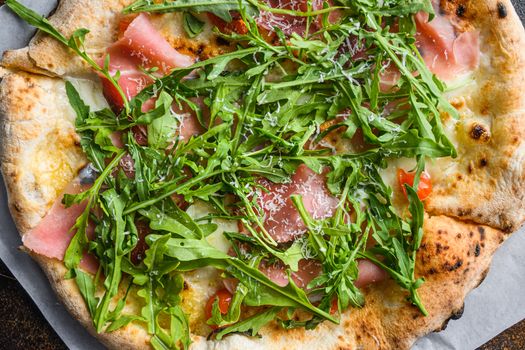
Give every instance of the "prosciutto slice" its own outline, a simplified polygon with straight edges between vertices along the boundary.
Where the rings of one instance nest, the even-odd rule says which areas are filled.
[[[124,31],[121,38],[107,49],[110,61],[110,73],[113,74],[120,70],[120,77],[118,82],[127,98],[130,99],[137,95],[142,89],[152,82],[151,78],[139,68],[147,69],[158,68],[158,73],[167,74],[174,68],[185,67],[189,66],[193,63],[193,59],[186,55],[181,54],[168,43],[153,26],[146,14],[141,14],[132,20]],[[123,102],[121,97],[118,92],[111,83],[103,78],[104,93],[106,97],[113,106],[118,109],[123,108]],[[152,108],[151,104],[148,108]]]
[[[428,14],[421,12],[416,15],[417,32],[416,35],[416,44],[428,68],[441,79],[446,80],[452,80],[458,76],[474,69],[478,66],[480,54],[479,39],[479,33],[476,31],[459,32],[459,28],[450,17],[441,13],[438,2],[433,0],[435,11],[435,17],[430,22]]]
[[[295,284],[300,288],[305,289],[310,282],[322,272],[322,268],[320,264],[317,260],[308,260],[304,259],[300,261],[299,260],[298,271],[291,274],[291,277]],[[281,264],[267,264],[263,261],[259,268],[261,272],[267,276],[271,280],[278,285],[282,287],[286,286],[289,282],[288,277],[285,271],[285,267]]]
[[[61,202],[62,195],[60,199],[55,202],[49,211],[36,227],[23,235],[22,239],[24,246],[33,252],[53,259],[63,260],[65,253],[74,234],[71,230],[75,223],[77,218],[83,213],[86,205],[83,203],[66,208]],[[80,267],[89,272],[96,273],[98,266],[98,261],[91,255],[85,254],[81,262]],[[66,188],[65,193],[76,194],[86,190],[86,186],[82,186],[78,180],[75,180]],[[88,228],[88,235],[92,237],[94,233],[94,228],[90,225]]]
[[[358,262],[358,269],[359,271],[357,280],[354,283],[356,287],[361,288],[373,283],[379,282],[387,278],[387,273],[383,270],[368,260],[364,259],[360,259]],[[298,271],[291,274],[291,277],[294,282],[299,288],[306,289],[308,285],[313,279],[321,274],[322,270],[321,264],[316,260],[307,260],[305,259],[300,261]],[[282,287],[286,286],[289,282],[284,266],[281,264],[276,264],[268,265],[263,262],[260,267],[260,271],[264,273],[271,280],[278,285]]]
[[[316,173],[303,164],[298,167],[296,172],[292,177],[290,183],[280,184],[273,183],[267,180],[260,181],[267,191],[261,191],[258,196],[258,203],[264,212],[265,219],[263,225],[273,239],[277,242],[282,243],[291,241],[306,232],[306,227],[299,213],[290,198],[292,194],[301,195],[305,208],[314,219],[322,219],[332,216],[338,204],[338,199],[332,196],[329,192],[325,182],[325,176]]]
[[[285,35],[290,36],[295,33],[299,35],[304,35],[307,29],[307,17],[287,15],[285,14],[277,14],[266,11],[262,11],[257,21],[258,26],[268,31],[273,31],[275,27],[281,29]],[[266,0],[266,2],[270,7],[275,8],[304,12],[308,11],[308,0]],[[310,24],[310,32],[312,33],[318,30],[322,27],[322,16],[319,16],[318,19]],[[328,20],[330,23],[334,23],[340,18],[340,14],[338,10],[332,10],[328,16]],[[312,9],[314,11],[323,9],[324,0],[312,0]],[[333,6],[333,2],[330,0],[328,2],[330,6]]]

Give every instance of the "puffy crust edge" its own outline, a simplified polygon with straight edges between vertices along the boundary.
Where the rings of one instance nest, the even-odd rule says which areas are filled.
[[[130,4],[130,0],[93,1],[88,0],[69,0],[60,1],[56,11],[48,20],[67,38],[78,28],[85,28],[89,30],[86,40],[90,44],[89,49],[91,57],[102,57],[106,49],[116,38],[118,21],[111,20],[119,15],[122,8]],[[88,76],[93,74],[90,68],[81,58],[71,54],[69,50],[52,38],[39,32],[30,42],[28,47],[17,50],[6,51],[1,64],[8,68],[55,76]]]
[[[0,83],[0,140],[0,154],[1,168],[9,195],[9,203],[11,211],[20,232],[25,232],[36,225],[69,182],[86,163],[85,157],[78,146],[79,138],[74,129],[74,114],[65,97],[64,81],[60,79],[46,78],[26,73],[7,73]]]
[[[457,131],[459,139],[458,159],[451,161],[457,164],[456,172],[445,177],[435,184],[433,194],[426,202],[426,207],[431,213],[455,216],[464,220],[470,220],[510,232],[517,230],[525,220],[525,46],[525,32],[518,16],[509,0],[487,0],[481,1],[464,0],[455,2],[441,1],[447,11],[456,13],[462,5],[463,20],[480,31],[482,52],[485,56],[475,78],[479,88],[472,98],[470,104],[475,113],[489,121],[485,124],[462,125],[463,129]]]

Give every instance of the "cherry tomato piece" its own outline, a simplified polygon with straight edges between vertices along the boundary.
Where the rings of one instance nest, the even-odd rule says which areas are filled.
[[[229,34],[235,33],[243,35],[248,33],[248,29],[241,17],[238,13],[232,13],[232,22],[227,22],[212,13],[208,13],[208,17],[214,26],[215,25],[222,33]]]
[[[430,175],[425,171],[421,173],[420,181],[418,185],[417,194],[420,200],[425,200],[432,192],[432,183]],[[413,186],[416,173],[414,172],[406,172],[402,169],[398,169],[398,181],[401,188],[406,198],[407,195],[406,190],[404,184],[408,184],[409,186]]]
[[[224,315],[227,314],[229,308],[231,303],[232,295],[227,289],[220,289],[215,294],[211,296],[206,305],[205,310],[206,319],[210,319],[212,316],[213,305],[218,297],[218,304],[220,312]]]
[[[131,15],[126,15],[121,18],[118,24],[118,27],[117,36],[119,39],[123,37],[126,30],[131,23],[137,16],[137,14],[129,14]]]
[[[332,299],[331,304],[330,310],[330,314],[333,315],[337,313],[339,309],[338,304],[338,298],[336,297]]]

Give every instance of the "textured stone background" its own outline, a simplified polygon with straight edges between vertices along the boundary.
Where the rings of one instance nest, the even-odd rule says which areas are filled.
[[[61,350],[67,348],[49,325],[32,301],[22,288],[0,260],[0,350],[45,349]],[[525,319],[501,334],[483,346],[478,350],[504,350],[525,349]],[[525,18],[525,5],[523,0],[516,0],[518,11],[521,17]],[[4,1],[0,0],[0,6]]]

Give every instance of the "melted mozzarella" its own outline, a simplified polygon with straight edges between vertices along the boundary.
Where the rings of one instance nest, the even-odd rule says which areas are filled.
[[[102,87],[100,83],[97,78],[97,81],[87,79],[71,78],[65,79],[70,82],[75,88],[78,92],[82,100],[89,106],[92,111],[97,111],[105,108],[109,108],[108,104],[102,93]]]
[[[228,252],[231,246],[228,240],[224,237],[223,232],[238,232],[238,227],[236,222],[227,220],[219,219],[214,219],[211,221],[218,226],[217,230],[208,236],[207,239],[208,243],[218,249],[226,253]],[[197,202],[189,207],[187,211],[188,215],[194,220],[208,215],[213,213],[213,209],[205,203],[201,202]]]

